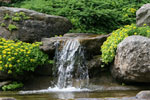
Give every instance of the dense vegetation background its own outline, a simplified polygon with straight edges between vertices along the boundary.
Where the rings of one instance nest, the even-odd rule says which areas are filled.
[[[66,17],[71,21],[73,25],[73,29],[69,32],[84,32],[89,33],[104,34],[109,33],[116,29],[128,24],[135,23],[136,19],[135,17],[135,13],[138,8],[144,4],[149,2],[149,0],[12,0],[12,3],[8,4],[1,3],[0,6],[9,6],[25,8],[30,9],[49,14],[53,15],[57,15]]]

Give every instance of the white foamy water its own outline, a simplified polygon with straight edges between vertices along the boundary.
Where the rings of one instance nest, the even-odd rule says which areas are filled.
[[[55,87],[53,88],[49,87],[48,89],[39,90],[25,91],[20,91],[19,94],[37,94],[46,93],[59,92],[82,92],[86,91],[86,92],[90,91],[90,90],[86,88],[81,88],[83,89],[79,88],[71,87],[66,88],[62,88],[60,89],[59,87]]]

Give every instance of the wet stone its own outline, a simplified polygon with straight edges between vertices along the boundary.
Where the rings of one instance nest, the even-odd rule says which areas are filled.
[[[15,98],[11,97],[4,97],[0,98],[0,100],[17,100]]]

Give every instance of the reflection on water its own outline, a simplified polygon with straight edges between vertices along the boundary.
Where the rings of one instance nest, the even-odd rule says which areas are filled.
[[[75,95],[72,93],[57,93],[55,98],[62,99],[74,99]]]

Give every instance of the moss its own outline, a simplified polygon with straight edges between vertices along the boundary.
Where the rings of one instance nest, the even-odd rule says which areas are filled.
[[[8,28],[9,31],[16,30],[18,29],[16,25],[10,24],[9,23]]]
[[[7,14],[6,13],[3,19],[6,20],[12,18]]]
[[[21,19],[21,17],[14,17],[13,15],[12,20],[15,21],[20,21]]]
[[[7,25],[5,23],[1,23],[0,25],[1,27],[5,27]]]
[[[5,23],[1,23],[0,25],[3,27],[9,28],[7,29],[10,31],[16,30],[19,28],[15,25],[11,23],[25,20],[30,19],[30,17],[25,15],[25,13],[23,12],[18,12],[13,15],[11,17],[8,13],[4,15],[6,16],[3,17],[4,20],[9,20],[7,19],[12,20],[12,22],[7,24],[9,24],[7,27]]]
[[[30,17],[25,15],[25,13],[23,12],[18,12],[20,13],[15,13],[15,14],[12,18],[13,21],[17,21],[30,19]]]
[[[23,20],[27,20],[31,18],[29,16],[25,16],[24,15]]]

